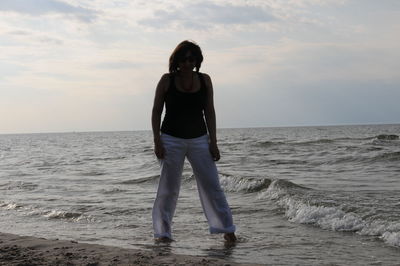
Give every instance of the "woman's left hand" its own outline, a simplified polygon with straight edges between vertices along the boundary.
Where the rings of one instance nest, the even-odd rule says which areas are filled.
[[[220,159],[220,153],[218,147],[216,143],[210,143],[209,145],[209,149],[212,157],[214,161],[219,161]]]

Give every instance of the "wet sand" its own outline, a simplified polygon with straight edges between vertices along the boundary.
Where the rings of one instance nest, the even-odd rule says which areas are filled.
[[[152,251],[145,250],[129,249],[93,244],[79,243],[74,241],[60,240],[51,240],[27,236],[22,236],[4,233],[0,233],[0,265],[85,265],[89,266],[104,265],[227,265],[242,265],[216,258],[202,257],[172,254],[161,249]]]

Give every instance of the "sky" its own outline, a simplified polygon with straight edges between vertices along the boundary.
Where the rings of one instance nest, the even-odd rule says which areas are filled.
[[[0,133],[144,130],[152,129],[150,120],[155,88],[162,74],[168,72],[168,58],[178,43],[184,40],[193,40],[201,46],[205,58],[200,71],[210,74],[213,84],[218,128],[298,126],[353,124],[400,123],[400,0],[211,0],[191,1],[102,0],[0,0]]]

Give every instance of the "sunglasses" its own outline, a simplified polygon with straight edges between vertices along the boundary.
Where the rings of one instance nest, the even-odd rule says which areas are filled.
[[[190,63],[194,63],[196,60],[197,59],[193,56],[188,56],[180,58],[179,62],[182,62],[183,63],[187,61]]]

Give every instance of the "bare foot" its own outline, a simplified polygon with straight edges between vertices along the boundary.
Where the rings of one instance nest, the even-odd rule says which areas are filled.
[[[234,233],[225,233],[224,236],[224,238],[227,242],[232,243],[236,242],[237,240],[237,239]]]

